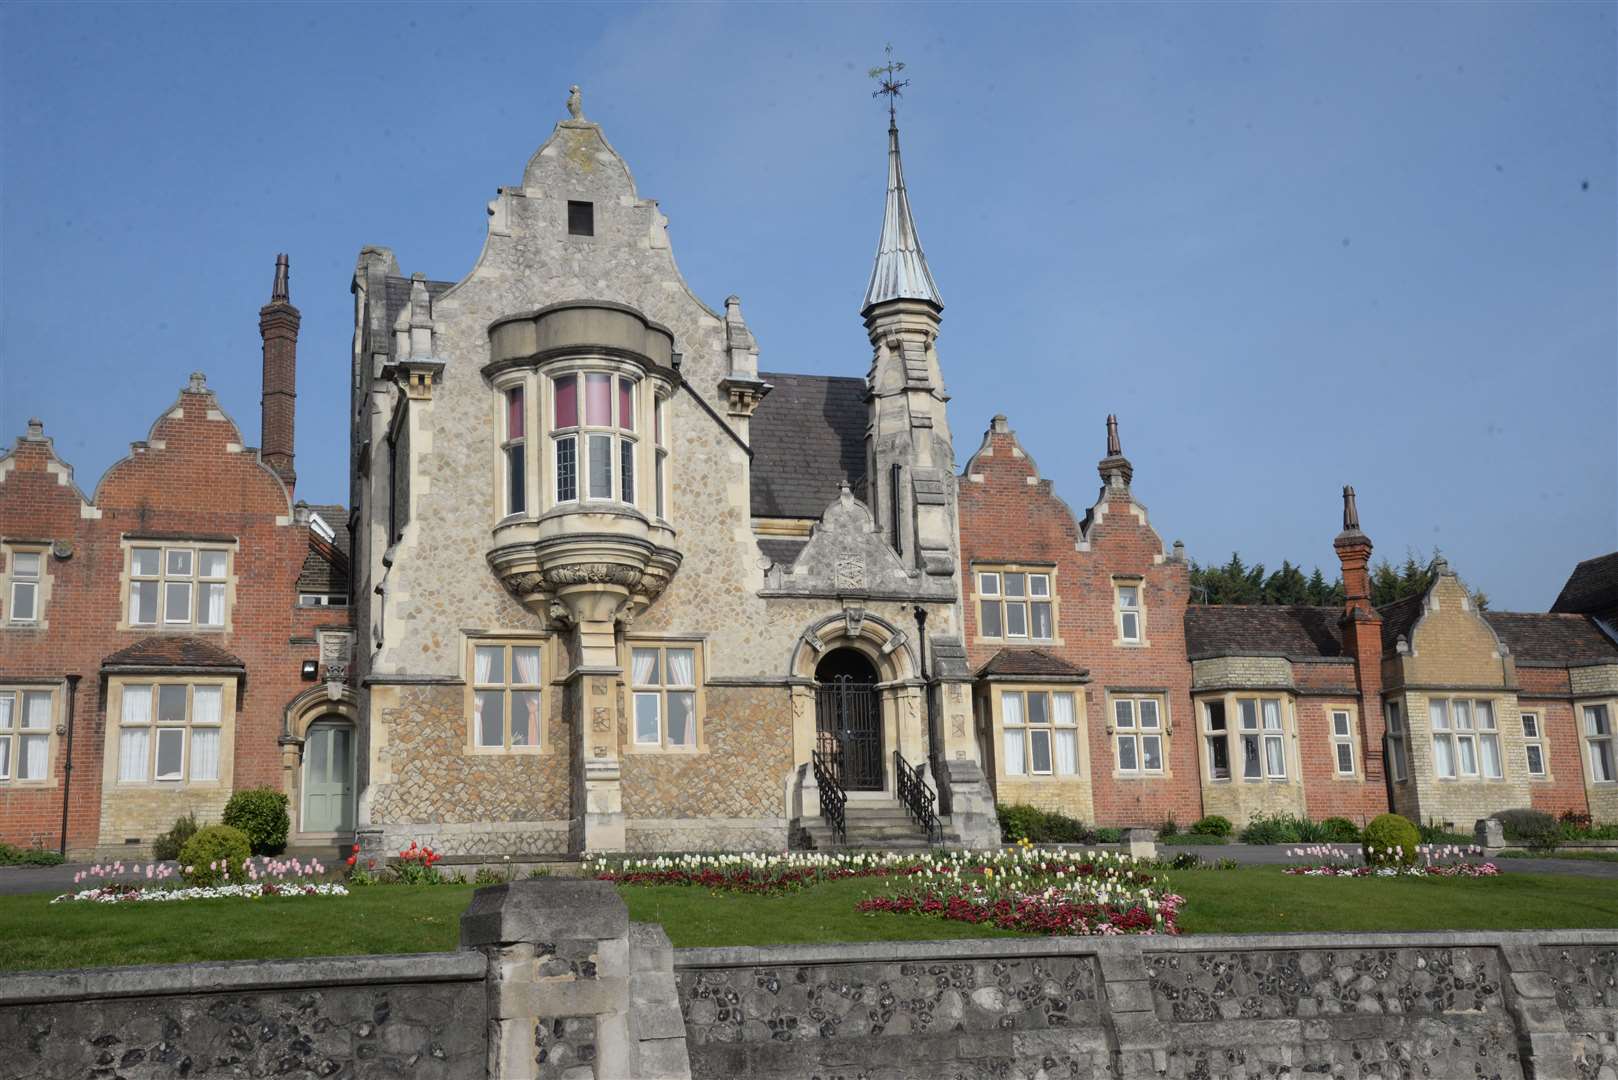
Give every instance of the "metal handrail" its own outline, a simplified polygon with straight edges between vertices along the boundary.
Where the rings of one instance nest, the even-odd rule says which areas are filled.
[[[942,832],[936,809],[937,795],[930,787],[920,770],[908,764],[896,749],[893,753],[895,765],[896,788],[900,803],[924,831],[930,842],[942,842]]]
[[[833,769],[818,749],[812,752],[812,767],[819,793],[821,815],[840,844],[847,844],[845,815],[847,796]]]

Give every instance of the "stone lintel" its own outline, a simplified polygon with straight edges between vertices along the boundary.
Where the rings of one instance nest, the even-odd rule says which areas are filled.
[[[461,944],[464,949],[520,942],[554,942],[565,940],[617,938],[628,933],[627,908],[610,881],[552,879],[513,882],[479,889],[461,920]]]

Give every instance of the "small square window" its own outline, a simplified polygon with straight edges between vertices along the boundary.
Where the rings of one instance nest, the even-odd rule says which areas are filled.
[[[593,209],[593,203],[586,201],[575,201],[569,200],[567,204],[568,216],[568,231],[570,235],[583,236],[594,236]]]

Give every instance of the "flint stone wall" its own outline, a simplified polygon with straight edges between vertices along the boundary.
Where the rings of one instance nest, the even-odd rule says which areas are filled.
[[[1351,1080],[1466,1077],[1482,1080],[1607,1080],[1618,1074],[1618,938],[1610,930],[1557,932],[1237,936],[964,941],[676,950],[675,971],[693,1077],[804,1078],[882,1080],[991,1077],[1087,1080]]]
[[[0,1080],[79,1080],[83,1078],[260,1077],[279,1076],[352,1078],[395,1077],[448,1080],[484,1075],[487,1056],[485,958],[477,952],[233,962],[7,975],[0,992]]]

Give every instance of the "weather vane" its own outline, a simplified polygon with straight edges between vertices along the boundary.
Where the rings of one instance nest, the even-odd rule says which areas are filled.
[[[896,76],[905,70],[906,64],[893,60],[893,48],[890,42],[885,48],[888,63],[883,66],[874,67],[869,70],[869,76],[879,80],[879,88],[872,92],[873,97],[885,95],[889,97],[890,124],[896,123],[895,110],[896,101],[904,88],[910,84],[909,79],[899,80]]]

